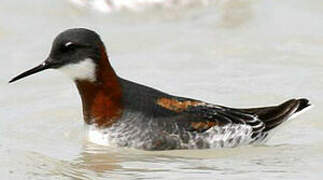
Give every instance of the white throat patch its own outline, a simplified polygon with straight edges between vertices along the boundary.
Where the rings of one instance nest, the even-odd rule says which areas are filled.
[[[58,69],[58,70],[62,72],[74,80],[85,80],[94,81],[96,80],[95,69],[96,71],[96,66],[92,59],[88,58],[75,64],[69,64],[62,67]]]

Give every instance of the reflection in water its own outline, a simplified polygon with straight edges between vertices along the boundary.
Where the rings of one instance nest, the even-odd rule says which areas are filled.
[[[110,172],[121,168],[119,157],[121,155],[116,152],[111,151],[107,148],[103,147],[98,147],[93,144],[84,144],[84,150],[75,159],[71,160],[61,160],[44,155],[36,152],[26,153],[27,160],[26,161],[31,163],[27,173],[28,175],[33,176],[40,178],[45,178],[66,177],[74,179],[90,179],[94,177],[99,177],[103,175],[107,176]]]
[[[152,178],[171,177],[169,173],[176,177],[187,176],[191,177],[192,175],[200,178],[213,176],[218,177],[249,177],[261,172],[264,175],[270,175],[290,177],[290,178],[301,177],[308,173],[319,172],[320,166],[314,168],[310,165],[305,163],[308,161],[302,156],[296,157],[295,153],[300,154],[308,152],[311,147],[304,147],[300,145],[254,146],[248,146],[234,149],[194,150],[156,151],[142,151],[130,149],[118,148],[96,145],[85,141],[83,147],[79,155],[70,160],[61,160],[58,158],[53,158],[37,152],[30,152],[21,154],[21,152],[15,152],[14,156],[22,162],[16,167],[23,166],[22,170],[9,170],[12,174],[25,172],[24,177],[31,177],[31,179],[45,179],[49,178],[56,179],[68,178],[73,179],[83,179],[128,178]],[[319,161],[323,160],[319,153],[314,153],[311,155]],[[318,145],[315,149],[322,148]],[[301,173],[298,168],[302,168]]]
[[[118,153],[116,149],[112,149],[111,151],[111,147],[108,147],[96,145],[89,142],[86,142],[83,147],[83,151],[80,155],[80,157],[74,160],[74,162],[78,162],[79,166],[85,169],[91,170],[98,173],[102,173],[107,171],[111,171],[122,168],[122,166],[118,164],[122,161],[122,154]]]

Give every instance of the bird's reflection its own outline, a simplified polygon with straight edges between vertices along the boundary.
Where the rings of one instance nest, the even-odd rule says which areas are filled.
[[[93,171],[98,173],[102,173],[108,171],[112,171],[117,169],[121,169],[123,167],[119,164],[122,160],[122,154],[115,149],[111,147],[107,147],[98,145],[88,142],[84,142],[82,149],[82,151],[77,159],[73,160],[79,164],[80,168]]]

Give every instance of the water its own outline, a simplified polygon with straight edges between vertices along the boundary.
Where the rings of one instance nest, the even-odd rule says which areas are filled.
[[[32,2],[13,0],[2,0],[0,8],[0,68],[0,169],[1,179],[195,179],[200,178],[227,179],[322,179],[323,149],[322,93],[323,89],[323,2],[318,0],[306,1],[284,0],[286,1],[219,0],[206,6],[197,5],[183,6],[179,8],[150,7],[143,11],[122,10],[111,13],[100,13],[88,8],[80,8],[67,1],[36,0]],[[150,152],[101,146],[89,143],[84,138],[80,99],[74,86],[64,75],[50,70],[9,85],[6,82],[13,76],[38,64],[47,56],[52,40],[59,32],[72,27],[86,27],[97,30],[106,44],[112,64],[120,76],[158,88],[170,93],[200,99],[208,102],[237,107],[245,107],[277,104],[289,98],[298,97],[308,97],[316,107],[280,127],[269,142],[261,146],[249,146],[233,149]]]

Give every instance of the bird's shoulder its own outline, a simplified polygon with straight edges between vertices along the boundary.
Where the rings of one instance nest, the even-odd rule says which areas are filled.
[[[256,115],[246,111],[239,111],[241,110],[205,102],[200,100],[184,97],[171,95],[156,89],[129,81],[123,80],[122,82],[125,93],[125,104],[133,111],[139,111],[154,119],[163,121],[165,120],[171,123],[175,123],[184,128],[191,131],[203,132],[212,127],[239,124],[245,124],[255,126],[262,126]]]

